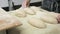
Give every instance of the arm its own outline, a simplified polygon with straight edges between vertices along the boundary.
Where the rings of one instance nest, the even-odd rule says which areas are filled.
[[[30,2],[30,0],[24,0],[22,4],[22,7],[25,8],[29,6]]]

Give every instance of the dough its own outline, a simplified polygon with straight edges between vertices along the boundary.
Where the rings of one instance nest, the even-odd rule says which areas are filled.
[[[57,17],[59,13],[51,12],[50,13],[50,14],[56,17]]]
[[[28,20],[29,24],[30,24],[35,27],[40,28],[46,28],[46,26],[45,22],[42,22],[44,21],[37,19],[39,18],[32,18]]]
[[[57,19],[47,14],[41,13],[40,16],[41,14],[40,19],[47,23],[56,24],[58,23]]]
[[[18,10],[10,11],[9,12],[10,14],[20,17],[26,17],[26,14],[23,9],[16,9]]]
[[[46,28],[42,28],[40,29],[40,28],[33,27],[32,25],[31,25],[27,22],[27,20],[26,20],[27,18],[26,19],[21,19],[21,22],[24,24],[23,25],[15,28],[9,29],[8,32],[9,34],[50,34],[51,31],[53,34],[60,34],[60,29],[58,29],[60,26],[58,28],[56,24],[50,24],[48,23],[46,24],[47,27]],[[58,30],[55,30],[56,27]],[[55,31],[52,30],[54,29]],[[59,30],[59,32],[57,32]]]
[[[52,17],[55,17],[56,18],[58,14],[59,13],[52,12],[46,11],[48,10],[40,9],[41,12],[44,12]]]
[[[8,34],[60,34],[60,29],[57,28],[60,28],[60,23],[58,27],[57,24],[58,26],[56,19],[53,17],[49,15],[48,15],[44,12],[40,11],[36,11],[36,14],[34,15],[28,15],[24,18],[19,18],[19,19],[22,23],[24,25],[17,27],[13,28],[8,30]],[[40,27],[43,26],[45,28]],[[45,27],[44,25],[45,23]],[[35,12],[35,11],[34,10],[34,12]],[[33,17],[35,18],[32,18]],[[38,18],[38,19],[37,20],[37,18]],[[41,20],[41,18],[42,18],[42,19]],[[45,20],[47,21],[44,21]],[[51,24],[50,25],[50,23],[51,23]],[[43,25],[42,26],[42,24],[43,24]],[[38,27],[39,27],[39,28],[38,29]]]
[[[40,8],[35,6],[31,6],[30,8],[36,12],[41,10],[40,9]]]
[[[52,17],[56,18],[58,15],[58,13],[52,12],[44,12],[47,14],[51,16]]]
[[[24,10],[27,14],[34,15],[35,15],[35,13],[32,9],[28,8],[25,8]]]

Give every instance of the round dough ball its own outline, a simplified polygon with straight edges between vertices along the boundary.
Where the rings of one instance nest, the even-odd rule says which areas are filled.
[[[35,12],[29,8],[26,8],[24,9],[26,13],[31,15],[35,15]]]
[[[43,21],[36,18],[32,18],[28,20],[29,24],[30,24],[35,27],[40,28],[46,28],[46,25]]]

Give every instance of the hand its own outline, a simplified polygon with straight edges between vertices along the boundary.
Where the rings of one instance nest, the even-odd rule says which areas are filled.
[[[22,7],[25,8],[29,6],[30,2],[30,0],[24,0],[22,4]]]
[[[57,19],[60,24],[60,14],[58,14]]]

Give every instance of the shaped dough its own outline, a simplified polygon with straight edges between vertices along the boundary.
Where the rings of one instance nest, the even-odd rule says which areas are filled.
[[[49,16],[47,15],[49,14],[43,14],[45,13],[41,14],[40,19],[48,23],[55,24],[59,23],[58,22],[56,18]]]
[[[24,9],[26,13],[32,15],[36,14],[34,11],[29,8],[26,8]]]
[[[52,17],[55,17],[56,18],[58,14],[59,13],[52,12],[46,11],[48,10],[40,9],[41,12],[44,12]]]
[[[9,13],[16,16],[21,17],[26,17],[26,14],[23,9],[16,9],[18,10],[10,11]]]
[[[49,13],[55,17],[57,17],[59,13],[51,12]]]
[[[30,8],[36,12],[41,10],[40,9],[39,7],[31,6]]]
[[[46,26],[44,22],[43,21],[36,18],[31,18],[31,20],[30,18],[28,22],[33,26],[39,28],[46,28]]]

